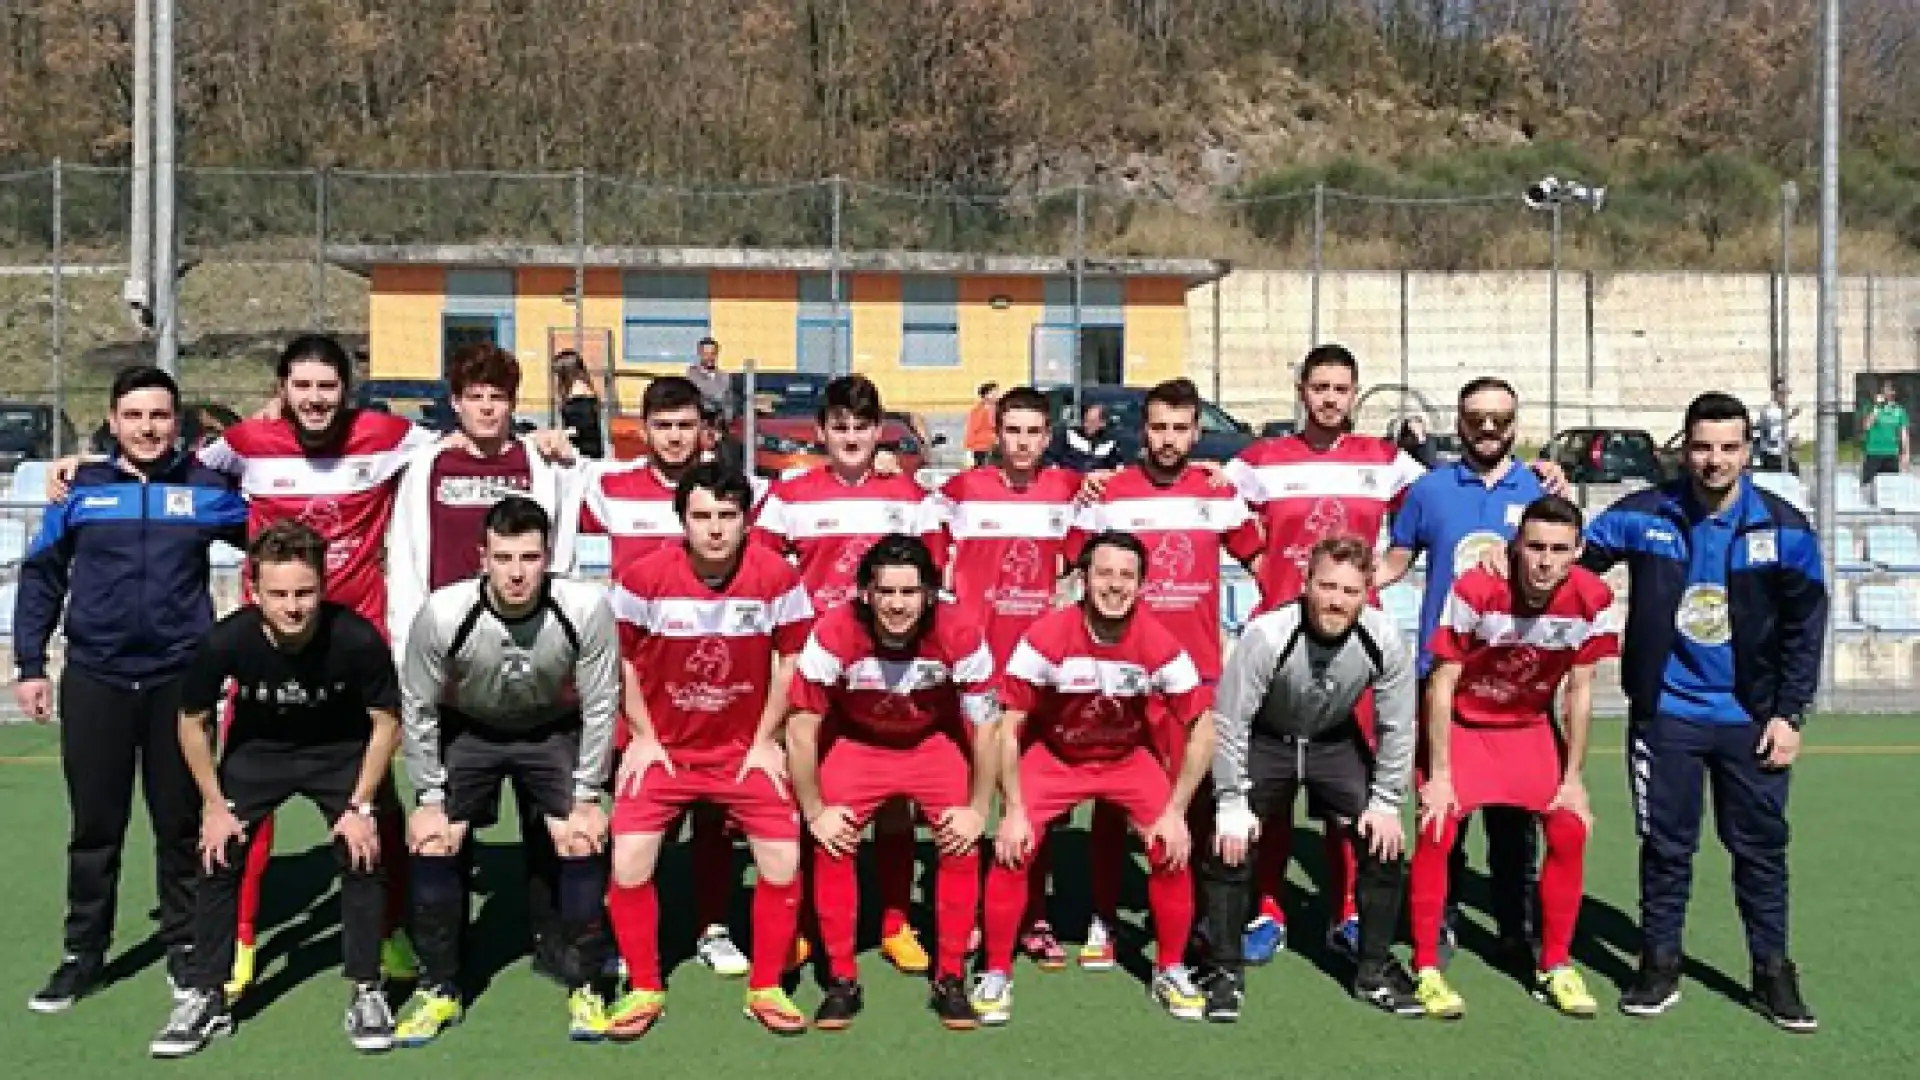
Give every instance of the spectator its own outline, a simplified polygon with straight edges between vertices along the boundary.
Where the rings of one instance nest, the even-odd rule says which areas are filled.
[[[963,436],[964,449],[972,456],[972,465],[981,466],[988,462],[995,444],[996,406],[1000,395],[998,383],[987,382],[980,385],[977,392],[978,400],[967,416]]]
[[[1083,409],[1081,423],[1076,427],[1063,427],[1057,431],[1045,457],[1046,463],[1082,473],[1102,472],[1118,469],[1123,461],[1117,441],[1108,433],[1104,406],[1090,402]]]
[[[1786,380],[1778,379],[1773,384],[1773,396],[1760,412],[1757,428],[1756,471],[1798,471],[1793,458],[1794,443],[1790,431],[1790,421],[1800,413],[1798,409],[1789,410],[1787,406],[1788,394]]]
[[[1894,382],[1884,380],[1863,423],[1863,457],[1861,479],[1863,487],[1871,486],[1875,477],[1884,473],[1904,472],[1909,465],[1910,451],[1909,417],[1899,400]]]
[[[730,377],[719,366],[720,343],[710,337],[702,339],[697,346],[697,361],[688,366],[685,374],[699,389],[704,400],[726,418],[729,412],[728,399],[730,387]]]
[[[596,459],[604,457],[599,395],[579,353],[571,349],[564,349],[553,357],[553,368],[560,404],[559,412],[561,427],[565,429],[582,457]]]

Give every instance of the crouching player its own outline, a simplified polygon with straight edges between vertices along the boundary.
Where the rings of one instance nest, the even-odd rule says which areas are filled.
[[[1597,575],[1574,564],[1581,554],[1582,513],[1564,498],[1545,496],[1528,505],[1520,519],[1507,580],[1484,568],[1473,569],[1455,584],[1430,644],[1435,661],[1427,697],[1426,780],[1420,791],[1420,826],[1412,864],[1409,903],[1418,999],[1429,1016],[1452,1019],[1463,1015],[1465,1006],[1439,969],[1439,937],[1447,895],[1448,860],[1461,819],[1484,806],[1514,807],[1539,814],[1546,850],[1539,881],[1541,944],[1536,971],[1536,995],[1569,1016],[1592,1017],[1597,1005],[1568,956],[1583,892],[1584,852],[1592,821],[1581,773],[1588,744],[1594,664],[1619,653],[1618,638],[1607,615],[1613,593]],[[1552,722],[1554,698],[1564,680],[1563,733]]]
[[[654,878],[664,838],[688,809],[702,804],[722,810],[746,835],[757,872],[745,1014],[776,1034],[797,1034],[807,1026],[779,982],[796,932],[799,908],[799,821],[786,787],[786,757],[777,738],[787,711],[786,682],[811,620],[811,608],[797,574],[777,553],[746,541],[752,493],[746,476],[715,461],[687,468],[675,490],[674,507],[685,531],[685,542],[629,564],[622,572],[612,602],[621,624],[628,718],[634,735],[621,764],[613,825],[615,835],[610,915],[632,989],[613,1010],[609,1035],[619,1041],[644,1035],[665,1011],[666,997],[659,952],[660,906]]]
[[[1081,604],[1042,616],[1015,650],[1005,676],[1001,777],[1005,808],[996,839],[997,864],[989,874],[986,901],[985,969],[973,992],[974,1007],[985,1024],[1007,1023],[1012,1003],[1010,975],[1017,934],[1027,905],[1029,862],[1038,832],[1083,802],[1096,801],[1120,807],[1143,838],[1149,861],[1148,904],[1157,944],[1151,994],[1173,1017],[1200,1020],[1205,1001],[1182,959],[1195,911],[1186,810],[1213,757],[1213,736],[1207,696],[1188,652],[1138,603],[1148,564],[1145,548],[1132,534],[1109,531],[1094,536],[1081,552],[1086,584]],[[1152,753],[1155,709],[1164,709],[1166,720],[1189,729],[1177,777]],[[1021,737],[1030,724],[1033,738]]]
[[[935,598],[941,580],[932,555],[920,538],[892,533],[869,549],[858,564],[856,599],[822,616],[798,661],[792,686],[788,738],[796,795],[816,844],[812,867],[814,902],[831,977],[813,1023],[822,1030],[845,1029],[864,1006],[855,958],[859,900],[855,859],[862,829],[887,799],[910,798],[928,818],[939,851],[935,901],[936,946],[930,1006],[945,1027],[961,1031],[979,1026],[965,988],[965,959],[980,894],[978,847],[993,789],[999,718],[992,691],[994,664],[978,626]]]

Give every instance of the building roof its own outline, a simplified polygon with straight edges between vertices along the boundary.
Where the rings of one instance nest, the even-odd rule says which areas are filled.
[[[582,253],[566,245],[490,244],[329,244],[325,250],[327,261],[356,273],[367,274],[374,266],[441,266],[465,268],[574,267],[577,261],[591,268],[799,271],[829,272],[835,266],[835,253],[829,249],[731,248],[588,246]],[[902,251],[841,251],[837,265],[842,272],[998,276],[1071,276],[1075,261],[1065,256],[1048,256]],[[1190,287],[1214,282],[1232,269],[1227,260],[1087,256],[1082,269],[1087,276],[1180,278]]]

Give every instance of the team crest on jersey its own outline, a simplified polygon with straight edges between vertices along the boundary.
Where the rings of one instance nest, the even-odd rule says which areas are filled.
[[[886,507],[884,517],[888,530],[892,532],[901,532],[906,529],[907,517],[904,508],[896,505]]]
[[[372,464],[365,462],[355,462],[350,471],[350,475],[354,483],[363,485],[371,483],[374,472]]]
[[[1361,488],[1369,492],[1377,491],[1380,485],[1380,478],[1377,469],[1363,469],[1358,472]]]
[[[764,610],[757,605],[736,607],[733,612],[732,627],[733,632],[741,634],[752,634],[764,632],[762,616]]]
[[[723,638],[707,637],[688,657],[684,669],[694,677],[713,683],[725,682],[731,674],[731,652],[727,642]]]
[[[1727,590],[1722,586],[1710,584],[1696,584],[1685,590],[1676,614],[1676,628],[1687,639],[1703,646],[1718,646],[1728,644],[1732,635]]]
[[[1197,519],[1203,525],[1212,525],[1214,510],[1213,505],[1207,501],[1202,501],[1197,504]]]
[[[1146,673],[1136,669],[1130,669],[1122,673],[1118,681],[1116,692],[1121,695],[1130,696],[1140,696],[1145,694],[1148,690]]]
[[[1053,533],[1065,533],[1068,524],[1066,510],[1059,508],[1054,508],[1048,512],[1048,523],[1049,531]]]
[[[1746,538],[1748,564],[1758,565],[1778,562],[1778,547],[1777,534],[1771,530],[1750,533]]]
[[[165,493],[164,513],[168,517],[189,517],[193,515],[194,505],[193,492],[184,490],[170,490]]]

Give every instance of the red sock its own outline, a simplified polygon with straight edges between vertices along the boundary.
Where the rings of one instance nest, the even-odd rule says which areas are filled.
[[[859,898],[855,857],[835,858],[822,849],[815,848],[812,870],[814,905],[822,946],[828,957],[831,976],[837,979],[856,979],[858,974],[855,953]]]
[[[1024,925],[1030,927],[1037,923],[1047,921],[1048,882],[1051,869],[1052,848],[1044,833],[1038,840],[1038,845],[1033,856],[1029,861],[1027,904]]]
[[[1089,837],[1089,869],[1091,902],[1094,913],[1112,926],[1116,921],[1122,885],[1122,876],[1127,856],[1128,821],[1124,811],[1103,802],[1096,804]]]
[[[239,892],[237,940],[250,947],[256,943],[256,930],[262,895],[262,882],[272,855],[274,832],[274,818],[269,816],[259,821],[254,830],[254,842],[248,852],[246,864],[243,869]]]
[[[1345,831],[1329,825],[1323,840],[1324,851],[1327,867],[1327,888],[1329,896],[1337,898],[1340,913],[1338,922],[1343,923],[1357,918],[1357,907],[1354,892],[1354,884],[1357,874],[1357,854],[1354,846],[1358,840]]]
[[[381,813],[377,818],[380,848],[385,872],[385,886],[384,935],[388,937],[408,926],[411,910],[410,875],[410,854],[404,817],[398,813]]]
[[[1448,893],[1451,854],[1458,834],[1458,817],[1449,817],[1444,821],[1440,835],[1436,837],[1431,827],[1420,827],[1415,842],[1408,887],[1408,908],[1415,970],[1439,967],[1439,943]]]
[[[730,902],[735,878],[733,862],[733,843],[726,830],[725,815],[711,812],[706,805],[693,808],[689,848],[694,891],[695,915],[701,927],[728,924]]]
[[[797,876],[777,886],[763,877],[758,879],[753,894],[751,964],[748,989],[757,990],[779,987],[790,955],[800,916],[800,900],[804,891]]]
[[[1194,894],[1191,871],[1184,866],[1176,871],[1157,866],[1150,868],[1147,885],[1148,908],[1154,925],[1156,952],[1154,963],[1156,970],[1162,970],[1175,964],[1183,963],[1194,916]]]
[[[1032,860],[1018,868],[1009,868],[996,861],[987,876],[984,910],[984,940],[985,970],[1010,974],[1027,893],[1026,879],[1032,868]]]
[[[637,886],[622,886],[615,883],[608,893],[608,914],[619,951],[627,966],[629,982],[635,990],[660,990],[664,988],[661,977],[659,951],[659,907],[655,884],[650,880]]]
[[[1292,825],[1289,814],[1285,821],[1280,818],[1264,823],[1262,833],[1256,845],[1256,863],[1255,867],[1256,887],[1259,897],[1258,913],[1285,925],[1285,915],[1281,900],[1286,872],[1291,857]]]
[[[916,871],[916,839],[910,816],[906,820],[904,831],[889,831],[888,813],[883,812],[876,826],[874,842],[875,867],[882,906],[881,931],[883,938],[893,936],[909,926]]]
[[[1539,881],[1541,928],[1540,971],[1548,971],[1567,963],[1583,896],[1584,853],[1589,831],[1577,815],[1564,811],[1556,811],[1542,817],[1546,849]]]
[[[934,974],[938,977],[953,976],[965,978],[967,949],[979,908],[981,888],[978,849],[963,855],[940,855],[936,870],[935,923],[937,957]],[[1026,893],[1022,890],[1023,905]]]

